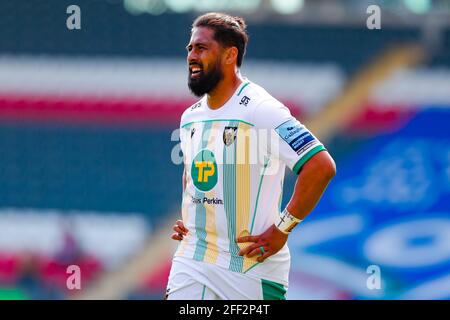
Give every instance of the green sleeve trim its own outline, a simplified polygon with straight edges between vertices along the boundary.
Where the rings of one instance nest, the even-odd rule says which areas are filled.
[[[324,146],[322,145],[320,145],[315,147],[311,150],[296,163],[292,169],[294,173],[299,174],[301,167],[313,156],[318,152],[326,150]]]

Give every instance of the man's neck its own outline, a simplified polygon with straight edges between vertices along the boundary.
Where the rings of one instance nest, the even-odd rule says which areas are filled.
[[[243,81],[242,76],[238,73],[236,73],[231,76],[227,77],[220,81],[214,90],[207,94],[207,100],[208,106],[212,109],[218,109],[222,107],[231,97]]]

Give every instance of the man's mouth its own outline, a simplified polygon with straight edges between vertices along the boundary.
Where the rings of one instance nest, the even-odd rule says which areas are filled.
[[[195,65],[190,67],[190,77],[193,78],[199,78],[202,74],[203,71],[201,67]]]

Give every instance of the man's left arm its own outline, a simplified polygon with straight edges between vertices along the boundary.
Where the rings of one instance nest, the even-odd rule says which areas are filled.
[[[255,243],[241,250],[239,254],[249,257],[262,253],[261,247],[263,247],[264,254],[257,258],[260,263],[270,256],[276,253],[285,245],[289,233],[294,226],[308,215],[314,208],[320,199],[327,186],[336,173],[336,169],[335,162],[327,151],[323,150],[312,156],[302,167],[299,172],[292,196],[282,216],[278,227],[274,224],[263,233],[257,236],[245,236],[237,239],[238,242],[253,242]],[[287,227],[288,219],[293,222],[291,228]],[[290,230],[286,233],[285,227]]]

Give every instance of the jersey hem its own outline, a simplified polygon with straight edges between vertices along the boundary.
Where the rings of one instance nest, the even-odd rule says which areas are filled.
[[[185,250],[182,256],[176,252],[173,257],[173,260],[178,259],[186,260],[190,260],[216,266],[224,270],[231,272],[248,276],[255,279],[273,281],[282,284],[288,288],[288,282],[283,278],[273,277],[268,274],[258,272],[256,267],[262,266],[265,262],[257,263],[245,272],[240,272],[229,269],[228,267],[224,265],[223,260],[217,259],[216,263],[212,263],[204,259],[202,260],[197,260],[189,255],[185,257],[185,255],[192,250]],[[207,253],[205,256],[206,257]]]

